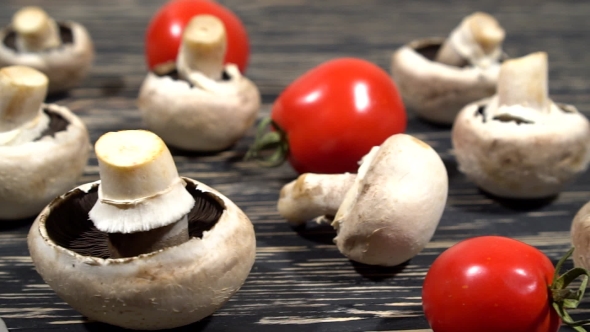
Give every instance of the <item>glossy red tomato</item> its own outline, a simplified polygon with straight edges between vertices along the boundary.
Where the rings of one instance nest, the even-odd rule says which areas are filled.
[[[223,6],[212,0],[171,0],[158,10],[150,22],[146,33],[145,48],[146,60],[150,70],[157,65],[170,61],[175,61],[180,45],[183,30],[192,17],[201,14],[209,14],[218,17],[225,25],[227,36],[227,49],[225,57],[225,63],[235,63],[243,74],[247,66],[249,55],[249,40],[245,27],[236,15]]]
[[[490,332],[557,332],[560,325],[560,319],[550,303],[551,297],[549,290],[553,278],[554,268],[550,260],[541,252],[535,248],[526,244],[509,238],[494,236],[471,238],[461,242],[442,253],[435,261],[428,272],[424,282],[422,294],[424,313],[434,332],[450,332],[467,331]]]
[[[388,74],[375,65],[364,60],[352,58],[342,58],[329,61],[304,74],[283,91],[272,107],[271,119],[287,134],[289,149],[289,161],[298,172],[330,173],[357,172],[359,160],[374,146],[380,145],[385,139],[394,134],[404,132],[407,122],[405,110],[397,88]]]

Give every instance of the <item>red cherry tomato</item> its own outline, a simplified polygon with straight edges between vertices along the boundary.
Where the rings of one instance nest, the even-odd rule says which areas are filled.
[[[242,23],[237,16],[226,8],[214,1],[208,0],[171,0],[158,10],[150,22],[147,30],[145,44],[145,53],[148,66],[151,70],[157,65],[170,61],[175,61],[180,45],[183,30],[192,17],[201,14],[209,14],[218,17],[225,25],[227,36],[227,49],[225,57],[225,63],[235,63],[243,74],[247,66],[249,55],[249,41],[247,33]]]
[[[357,172],[358,162],[373,146],[377,146],[390,136],[404,131],[407,123],[405,110],[397,88],[388,74],[375,65],[364,60],[351,58],[343,58],[326,62],[308,72],[293,82],[279,97],[274,104],[271,114],[272,120],[286,133],[289,146],[289,161],[297,172],[332,173]]]
[[[541,252],[535,248],[526,244],[509,238],[494,236],[487,236],[469,239],[459,243],[442,253],[432,265],[426,276],[422,291],[424,313],[434,332],[450,332],[467,331],[490,332],[557,332],[560,325],[560,319],[551,305],[551,296],[549,290],[555,270],[550,260]]]

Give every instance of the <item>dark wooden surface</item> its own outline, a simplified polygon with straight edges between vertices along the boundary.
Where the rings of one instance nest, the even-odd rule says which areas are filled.
[[[212,316],[181,331],[427,331],[428,325],[422,314],[420,292],[423,279],[428,267],[440,252],[462,239],[478,235],[496,234],[514,237],[538,247],[555,262],[570,247],[569,226],[576,211],[590,199],[590,180],[587,173],[554,199],[541,202],[519,202],[500,200],[485,195],[459,173],[451,152],[449,128],[432,126],[417,119],[410,113],[408,132],[428,142],[440,153],[448,169],[450,180],[448,204],[433,240],[424,251],[403,267],[377,268],[353,263],[343,257],[332,244],[333,231],[325,227],[312,227],[297,231],[287,225],[276,212],[275,204],[281,186],[297,176],[288,165],[275,169],[262,169],[241,160],[252,140],[253,131],[230,150],[214,155],[174,155],[180,173],[213,186],[234,201],[248,214],[255,226],[257,237],[257,260],[244,286],[224,307]],[[554,100],[573,104],[590,116],[590,98],[588,94],[590,22],[590,1],[510,1],[492,0],[469,1],[416,0],[412,1],[374,0],[224,0],[225,4],[241,17],[250,34],[252,54],[247,74],[259,87],[263,97],[262,115],[267,115],[273,100],[294,79],[317,64],[334,57],[353,56],[370,60],[389,72],[390,55],[399,46],[413,39],[430,36],[444,36],[467,14],[479,9],[494,14],[508,32],[504,50],[513,57],[541,50],[548,51],[550,62],[550,91]],[[94,39],[97,55],[91,75],[80,88],[51,100],[69,107],[85,121],[91,133],[92,144],[104,131],[143,128],[135,102],[140,84],[146,72],[143,55],[143,35],[150,17],[164,0],[109,0],[93,1],[63,0],[29,1],[3,0],[0,4],[0,24],[7,24],[15,11],[24,4],[42,5],[55,18],[76,20],[86,25]],[[0,315],[11,330],[38,331],[118,331],[115,327],[88,321],[56,296],[35,271],[28,255],[25,238],[32,220],[27,220],[0,225]],[[96,157],[92,156],[81,183],[98,179]],[[590,318],[587,300],[576,316]]]

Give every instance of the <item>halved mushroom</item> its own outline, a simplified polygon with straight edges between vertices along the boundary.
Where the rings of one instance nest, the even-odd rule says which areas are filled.
[[[432,122],[444,124],[452,124],[458,112],[469,103],[494,94],[499,70],[499,63],[503,55],[501,46],[505,35],[504,31],[493,17],[480,11],[465,17],[460,25],[454,29],[446,40],[430,38],[413,41],[397,50],[392,57],[392,75],[400,90],[404,103],[421,117]]]
[[[278,212],[293,225],[301,225],[311,218],[324,216],[328,219],[333,219],[332,225],[337,231],[335,242],[342,253],[352,260],[367,264],[389,266],[398,265],[418,254],[431,239],[442,215],[446,203],[448,188],[448,179],[445,167],[438,154],[427,144],[409,135],[399,134],[389,138],[379,147],[374,147],[363,159],[357,175],[349,174],[324,175],[307,173],[282,188],[278,204]]]
[[[37,270],[43,278],[64,301],[89,318],[126,328],[155,330],[178,327],[200,320],[218,310],[243,284],[254,262],[255,254],[255,237],[253,227],[246,215],[231,201],[213,189],[195,180],[179,177],[170,152],[159,137],[148,131],[125,131],[105,134],[97,142],[95,148],[99,164],[100,181],[86,184],[74,189],[52,201],[40,214],[29,232],[28,243],[30,253]]]
[[[557,194],[579,174],[586,170],[590,161],[590,126],[588,120],[571,105],[556,104],[548,96],[548,74],[547,53],[539,52],[518,59],[508,60],[502,64],[498,85],[498,94],[493,97],[473,103],[465,107],[458,115],[452,130],[452,139],[459,169],[482,189],[495,195],[510,198],[541,198]]]
[[[218,18],[208,15],[199,15],[192,19],[184,30],[182,41],[176,64],[164,64],[148,74],[141,88],[138,103],[143,119],[147,126],[168,144],[181,149],[197,151],[218,151],[228,148],[243,136],[255,121],[260,105],[260,95],[255,85],[241,74],[234,64],[222,65],[226,47],[226,32],[223,24]]]
[[[90,148],[88,133],[82,121],[65,107],[52,104],[43,104],[47,90],[48,80],[46,76],[35,69],[19,66],[0,68],[0,219],[18,219],[36,215],[55,197],[75,186],[86,165]]]
[[[56,22],[39,7],[24,7],[15,13],[12,20],[12,24],[0,30],[0,66],[20,65],[34,68],[44,73],[49,79],[48,93],[62,92],[77,86],[85,78],[91,66],[94,56],[94,48],[90,37],[87,31],[81,24],[70,21]]]

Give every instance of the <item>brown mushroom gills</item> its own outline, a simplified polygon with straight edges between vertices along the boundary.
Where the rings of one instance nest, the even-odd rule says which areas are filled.
[[[74,43],[74,38],[72,30],[66,23],[57,22],[59,30],[60,39],[62,44],[56,48],[63,47],[66,45]],[[6,47],[12,50],[17,53],[19,52],[16,46],[16,41],[17,35],[14,29],[9,27],[8,32],[2,42]],[[40,52],[47,52],[52,49],[48,49]]]
[[[99,184],[95,184],[88,193],[76,189],[59,201],[55,201],[51,212],[46,221],[47,236],[58,245],[83,256],[88,256],[106,259],[119,257],[109,249],[109,238],[113,239],[112,235],[98,230],[88,218],[88,213],[97,201]],[[187,180],[186,190],[195,198],[195,205],[188,214],[189,232],[189,238],[202,238],[204,232],[213,228],[226,208],[221,200],[213,194],[199,190],[196,185]],[[134,248],[119,247],[127,257],[151,252],[135,249],[138,247],[149,248],[149,243]],[[151,237],[143,235],[143,240],[148,242]]]

